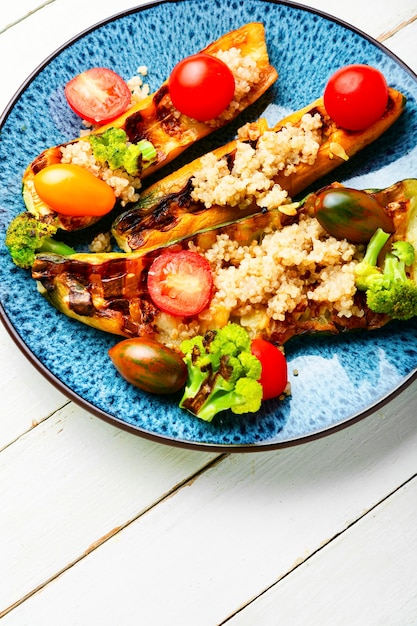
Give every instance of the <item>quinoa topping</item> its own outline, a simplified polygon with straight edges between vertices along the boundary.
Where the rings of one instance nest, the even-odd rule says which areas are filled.
[[[148,71],[146,66],[139,66],[137,69],[137,74],[133,77],[128,80],[127,83],[132,93],[131,104],[133,105],[147,97],[150,93],[150,89],[149,84],[143,82],[143,78],[147,75]]]
[[[99,253],[112,252],[111,232],[106,232],[104,233],[100,233],[96,235],[89,245],[89,251],[92,252]]]
[[[297,165],[301,163],[314,164],[320,145],[319,130],[322,124],[320,115],[305,114],[299,126],[288,124],[278,131],[269,130],[260,135],[255,147],[246,142],[238,140],[232,168],[230,170],[227,157],[218,159],[212,152],[202,157],[202,169],[196,172],[192,179],[193,188],[192,195],[193,200],[202,202],[209,209],[212,205],[245,207],[254,202],[260,207],[269,209],[276,208],[288,201],[286,191],[278,184],[274,183],[274,177],[281,171],[287,176],[294,172]]]
[[[235,117],[238,112],[243,108],[242,102],[253,86],[259,82],[261,78],[261,72],[254,59],[249,55],[242,56],[242,52],[239,48],[233,47],[228,50],[216,52],[213,56],[224,62],[228,66],[234,77],[235,83],[235,90],[232,101],[221,115],[214,119],[207,122],[210,126],[218,127],[223,125]]]
[[[364,315],[361,311],[355,309],[353,297],[356,292],[354,270],[357,261],[354,257],[357,252],[357,247],[345,240],[338,240],[328,235],[316,219],[305,215],[300,215],[299,222],[265,234],[261,242],[254,241],[249,245],[242,246],[225,235],[219,235],[214,245],[202,254],[206,257],[212,268],[215,290],[208,314],[215,316],[217,310],[227,310],[233,318],[251,315],[260,310],[270,319],[284,321],[286,314],[308,307],[309,302],[328,303],[338,316]]]

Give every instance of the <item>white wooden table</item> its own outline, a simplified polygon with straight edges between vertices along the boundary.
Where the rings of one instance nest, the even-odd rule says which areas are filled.
[[[335,434],[306,444],[270,452],[225,455],[181,449],[153,443],[109,425],[67,400],[25,359],[0,324],[0,618],[5,626],[114,626],[151,625],[212,626],[225,623],[235,626],[293,625],[406,626],[417,624],[417,382],[378,412]],[[0,14],[1,110],[6,105],[28,74],[61,44],[91,24],[140,2],[100,0],[20,0],[3,3]],[[303,4],[334,14],[378,39],[417,71],[417,1],[309,0]]]

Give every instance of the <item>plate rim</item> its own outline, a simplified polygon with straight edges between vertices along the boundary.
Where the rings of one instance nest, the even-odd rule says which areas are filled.
[[[129,423],[99,408],[77,393],[44,365],[28,346],[8,316],[0,299],[0,320],[14,343],[20,351],[41,375],[59,391],[78,406],[104,421],[123,430],[153,442],[180,448],[208,452],[229,453],[269,451],[296,446],[329,436],[353,425],[384,407],[407,389],[417,378],[417,367],[412,371],[395,387],[371,405],[339,423],[318,430],[314,432],[280,441],[265,441],[243,444],[226,444],[194,441],[166,436],[161,433],[152,432]],[[0,116],[0,131],[23,93],[41,72],[56,58],[70,46],[84,37],[108,24],[131,15],[146,11],[162,5],[177,4],[184,2],[199,2],[199,0],[152,0],[141,5],[120,11],[89,26],[67,40],[38,64],[20,85],[7,104]],[[312,14],[330,21],[364,38],[393,60],[417,83],[417,74],[400,57],[371,35],[346,21],[325,11],[313,8],[291,0],[260,0],[266,4],[285,6]],[[220,0],[228,5],[230,0]]]

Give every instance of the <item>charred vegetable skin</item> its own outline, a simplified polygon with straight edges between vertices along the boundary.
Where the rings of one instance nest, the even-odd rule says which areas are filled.
[[[130,142],[136,144],[143,140],[149,141],[156,148],[157,156],[150,166],[142,171],[142,178],[146,178],[180,154],[193,143],[213,132],[214,127],[206,123],[194,120],[184,115],[178,115],[173,107],[168,90],[168,80],[156,92],[138,103],[112,122],[94,131],[95,135],[101,135],[111,128],[119,128],[125,131]],[[242,101],[240,111],[248,107],[260,97],[277,79],[277,72],[270,64],[266,45],[264,28],[261,23],[251,23],[228,33],[205,48],[202,52],[211,55],[220,50],[225,50],[235,47],[240,49],[243,55],[250,55],[256,62],[261,71],[260,81],[250,90]],[[40,199],[35,190],[33,181],[35,174],[47,166],[61,162],[61,145],[44,150],[28,167],[23,175],[23,195],[28,210],[36,217],[51,213],[51,209]],[[97,221],[95,217],[73,218],[69,216],[59,216],[59,228],[70,231],[84,228]],[[70,142],[87,141],[84,137]]]
[[[166,328],[167,320],[151,302],[146,286],[146,273],[152,261],[161,251],[157,249],[152,251],[146,250],[131,253],[77,254],[67,258],[49,254],[39,254],[32,269],[32,277],[40,282],[45,296],[56,308],[67,315],[93,327],[112,333],[128,337],[147,335],[159,339]],[[379,328],[391,320],[387,314],[377,313],[366,307],[365,294],[359,291],[356,295],[359,305],[365,309],[365,316],[347,318],[323,312],[321,305],[316,308],[312,307],[304,313],[288,314],[284,322],[272,322],[264,331],[264,338],[276,344],[283,344],[297,334],[321,332],[339,333],[346,330]],[[394,239],[409,241],[417,250],[417,179],[403,181],[373,194],[388,213],[395,227]],[[228,225],[201,233],[190,239],[203,249],[207,249],[215,240],[217,234],[224,233],[244,244],[261,238],[266,227],[278,228],[297,220],[297,216],[290,217],[271,211],[244,218]],[[223,326],[222,320],[205,319],[206,328],[217,328]],[[410,269],[410,277],[417,282],[417,268],[415,260]],[[186,238],[176,249],[189,246]]]
[[[129,253],[79,253],[68,257],[52,254],[38,254],[32,269],[32,277],[40,283],[43,295],[59,310],[68,316],[91,326],[110,333],[131,337],[146,335],[159,337],[161,322],[161,312],[153,303],[147,288],[147,279],[149,268],[164,248],[147,249]],[[254,237],[261,237],[264,229],[270,226],[278,228],[293,219],[276,212],[260,213],[213,230],[209,230],[183,240],[170,249],[176,250],[187,249],[190,241],[205,250],[215,242],[217,234],[226,233],[244,243],[250,243]]]
[[[256,212],[260,208],[254,205],[242,210],[236,207],[211,206],[209,210],[200,202],[193,201],[191,197],[193,174],[201,168],[201,159],[199,158],[149,187],[141,196],[139,203],[121,214],[114,222],[112,232],[120,248],[127,252],[146,247],[154,247],[179,240],[188,234],[202,231]],[[277,131],[288,123],[298,126],[303,116],[307,113],[320,115],[323,123],[322,131],[322,142],[314,165],[299,164],[294,173],[286,176],[280,171],[273,180],[287,190],[290,197],[294,197],[320,178],[354,155],[381,135],[399,118],[405,106],[405,97],[399,92],[390,88],[387,108],[383,116],[376,122],[365,130],[353,132],[338,128],[328,116],[321,98],[279,122],[272,130]],[[233,141],[213,151],[217,158],[227,157],[231,169],[236,149],[236,141]],[[263,133],[270,130],[263,118],[251,125],[252,129]]]

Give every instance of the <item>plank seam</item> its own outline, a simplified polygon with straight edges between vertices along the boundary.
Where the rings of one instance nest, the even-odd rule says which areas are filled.
[[[157,506],[167,500],[184,487],[190,486],[196,480],[208,470],[215,467],[225,460],[230,454],[224,453],[211,460],[188,477],[178,483],[138,514],[120,526],[116,527],[92,544],[77,557],[64,567],[44,581],[11,605],[0,611],[0,619],[22,604],[34,595],[80,562],[120,532],[125,529],[145,515],[153,510]]]
[[[344,528],[322,544],[306,558],[299,562],[283,575],[270,585],[263,590],[249,601],[240,607],[216,626],[223,626],[228,623],[236,616],[271,590],[284,580],[300,567],[310,560],[318,554],[331,543],[347,531],[366,518],[369,514],[373,512],[396,493],[417,478],[417,473],[416,473],[379,501],[372,506],[368,510],[355,520],[351,522]]]
[[[43,8],[50,4],[51,4],[56,1],[54,0],[47,0],[47,1],[35,9],[34,9],[29,12],[24,16],[8,24],[2,29],[0,30],[0,34],[1,34],[8,30],[14,26],[15,26]]]

